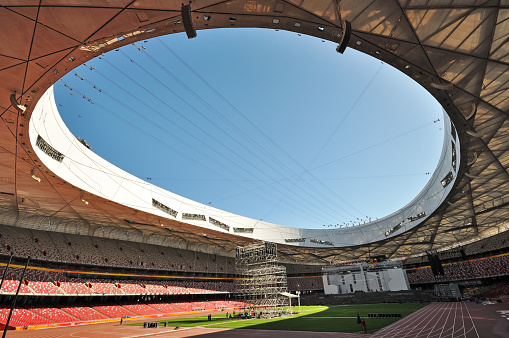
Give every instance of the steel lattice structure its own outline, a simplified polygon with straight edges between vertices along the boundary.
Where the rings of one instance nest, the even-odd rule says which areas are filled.
[[[257,314],[265,318],[271,318],[289,313],[290,309],[289,298],[282,294],[288,292],[287,283],[286,267],[278,264],[277,257],[277,244],[265,242],[266,243],[256,243],[243,247],[238,247],[236,251],[236,257],[235,261],[237,272],[239,277],[235,282],[235,287],[237,294],[241,301],[251,305],[252,310]]]

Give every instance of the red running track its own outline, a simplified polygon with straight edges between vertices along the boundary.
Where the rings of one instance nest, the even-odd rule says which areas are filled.
[[[473,338],[496,337],[509,337],[509,320],[502,315],[509,307],[509,303],[501,303],[490,305],[485,305],[473,303],[434,303],[419,310],[401,320],[382,329],[372,335],[372,337],[381,338],[405,337],[412,338]]]

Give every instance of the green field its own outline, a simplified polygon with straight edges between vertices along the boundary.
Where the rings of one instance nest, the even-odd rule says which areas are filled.
[[[171,319],[158,322],[162,323],[167,322],[170,327],[192,327],[196,326],[239,329],[281,330],[296,331],[333,332],[360,332],[361,328],[357,321],[357,313],[365,319],[368,333],[372,333],[398,320],[396,319],[382,319],[368,318],[368,313],[401,313],[403,317],[425,306],[427,304],[419,303],[406,303],[402,304],[377,304],[355,305],[319,306],[301,306],[302,313],[291,316],[272,319],[226,319],[226,312],[212,315],[212,321],[208,321],[207,316],[200,316],[189,318]],[[293,307],[294,311],[298,311],[298,307]],[[139,323],[131,325],[143,325],[143,323]]]

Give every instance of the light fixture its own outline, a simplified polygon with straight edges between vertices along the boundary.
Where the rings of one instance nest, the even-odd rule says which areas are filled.
[[[32,178],[40,183],[41,182],[41,178],[36,175],[35,173],[35,169],[34,167],[31,171],[31,176]]]
[[[295,22],[294,26],[295,24],[295,27],[301,27],[301,23],[299,22]]]
[[[445,90],[452,90],[454,87],[452,83],[436,83],[432,82],[431,84],[430,82],[431,87],[436,88],[434,89]]]
[[[16,91],[10,95],[10,101],[14,108],[16,108],[23,116],[27,107],[24,105],[19,104],[16,98]]]
[[[83,193],[80,197],[81,201],[87,205],[90,203],[86,200],[84,198]]]
[[[272,23],[275,24],[279,24],[280,20],[275,18],[275,19],[272,20]]]
[[[478,156],[477,157],[477,152],[475,152],[471,155],[473,155],[473,159],[472,160],[467,162],[467,165],[470,166],[474,164],[477,160]]]
[[[471,105],[471,110],[467,117],[465,118],[468,120],[474,115],[477,109],[477,106],[475,102],[472,102]]]
[[[475,131],[467,130],[466,133],[471,136],[474,137],[482,138],[484,136]]]
[[[474,179],[478,177],[476,175],[472,175],[469,173],[465,172],[465,176],[470,177],[468,178]]]
[[[206,15],[204,15],[204,20],[206,21],[208,21],[212,18],[210,16]]]

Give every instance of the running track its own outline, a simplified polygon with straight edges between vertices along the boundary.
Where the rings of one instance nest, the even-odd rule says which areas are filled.
[[[396,337],[401,338],[405,337],[412,338],[461,338],[509,337],[509,320],[502,316],[500,311],[509,310],[509,305],[504,303],[489,305],[485,305],[473,303],[434,303],[419,310],[401,320],[394,323],[380,330],[371,336],[374,338],[389,338]]]
[[[104,323],[45,329],[8,332],[7,337],[68,338],[106,338],[157,338],[168,337],[247,338],[269,337],[274,338],[323,338],[327,337],[344,338],[364,337],[383,338],[405,337],[410,338],[486,338],[509,337],[509,303],[499,303],[491,305],[486,305],[471,303],[433,303],[371,335],[355,333],[329,333],[251,330],[247,329],[239,330],[217,329],[204,327],[186,328],[179,330],[172,330],[171,328],[147,329],[131,326],[120,326],[118,322]],[[378,320],[373,318],[365,318],[369,330],[369,323]]]

